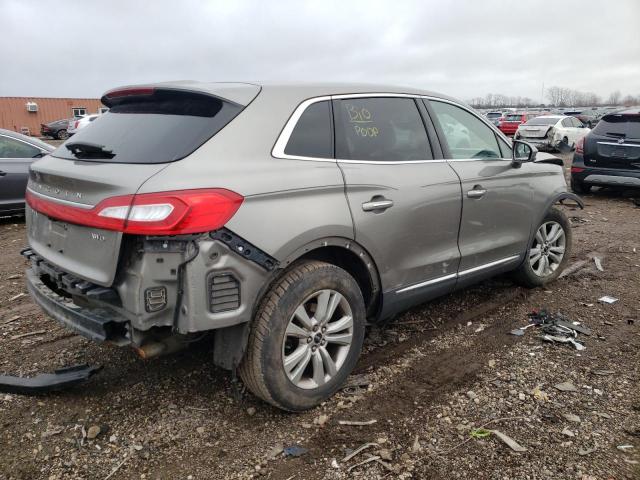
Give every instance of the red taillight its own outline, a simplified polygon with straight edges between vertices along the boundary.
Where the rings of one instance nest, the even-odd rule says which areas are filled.
[[[104,96],[109,99],[130,96],[152,95],[156,89],[150,87],[144,87],[142,88],[132,88],[118,89],[107,92]]]
[[[77,120],[76,122],[75,120],[74,127],[75,128],[77,129],[79,124],[79,120]]]
[[[240,194],[224,189],[196,189],[121,196],[105,199],[90,209],[86,209],[65,205],[42,198],[27,190],[26,199],[31,208],[52,218],[77,224],[132,234],[147,235],[175,235],[207,232],[222,227],[237,211],[244,199]]]
[[[580,154],[584,154],[584,137],[583,137],[579,139],[576,145],[575,152],[576,153]]]
[[[584,171],[586,169],[579,167],[571,167],[571,173],[580,173]]]

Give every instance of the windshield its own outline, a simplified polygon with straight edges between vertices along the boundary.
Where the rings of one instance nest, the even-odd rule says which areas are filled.
[[[603,117],[593,130],[594,134],[619,138],[640,139],[640,114],[610,114]]]
[[[548,117],[536,117],[526,122],[525,125],[553,125],[557,123],[559,119],[558,118]]]
[[[163,163],[175,161],[185,157],[193,152],[231,121],[243,109],[239,105],[213,96],[191,92],[164,90],[154,90],[151,94],[137,95],[122,99],[106,113],[96,118],[87,126],[79,131],[69,140],[53,152],[52,156],[66,159],[116,163]],[[73,148],[67,148],[67,144],[73,144]]]

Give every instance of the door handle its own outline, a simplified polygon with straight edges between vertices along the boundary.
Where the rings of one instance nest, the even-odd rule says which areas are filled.
[[[467,193],[468,198],[471,198],[476,199],[481,198],[486,194],[487,190],[485,189],[480,185],[475,185],[471,191],[470,189]]]
[[[380,199],[372,200],[368,202],[363,203],[362,206],[363,211],[383,211],[393,206],[394,202],[389,199],[382,198]]]
[[[7,173],[3,171],[0,171],[0,177],[8,175],[7,174]]]

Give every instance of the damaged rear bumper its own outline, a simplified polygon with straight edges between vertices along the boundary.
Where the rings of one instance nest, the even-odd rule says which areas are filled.
[[[119,318],[116,312],[110,311],[104,308],[81,308],[71,300],[60,295],[44,283],[32,269],[27,269],[26,274],[27,288],[35,302],[50,316],[63,325],[94,341],[104,341],[111,340],[121,344],[124,337],[122,333],[126,318]]]

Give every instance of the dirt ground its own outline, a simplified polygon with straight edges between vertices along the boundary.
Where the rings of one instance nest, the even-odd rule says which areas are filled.
[[[377,478],[572,479],[640,479],[640,209],[629,199],[604,191],[585,196],[586,210],[564,207],[574,226],[574,248],[570,265],[583,266],[545,289],[525,290],[500,277],[410,310],[386,328],[371,328],[351,386],[311,412],[296,415],[279,412],[245,392],[236,400],[230,374],[211,366],[211,345],[205,341],[182,353],[146,362],[138,359],[131,350],[95,344],[67,331],[41,313],[25,293],[23,272],[25,263],[18,253],[25,244],[24,221],[0,219],[0,373],[28,375],[78,363],[104,365],[103,370],[86,384],[64,392],[33,397],[0,394],[0,479],[224,479],[228,478],[307,479]],[[532,327],[522,337],[508,334],[512,329],[528,324],[527,313],[540,306],[559,312],[593,330],[590,336],[581,335],[587,349],[542,342]],[[508,435],[526,450],[515,452],[494,433],[476,439],[471,433],[480,427]],[[284,455],[283,447],[301,446],[300,456]],[[620,299],[612,305],[597,301],[605,294]],[[575,391],[561,391],[554,386],[568,381]],[[371,444],[350,459],[344,458],[363,444]],[[603,272],[596,269],[593,256],[601,258]],[[346,420],[368,423],[360,426],[340,424]]]

